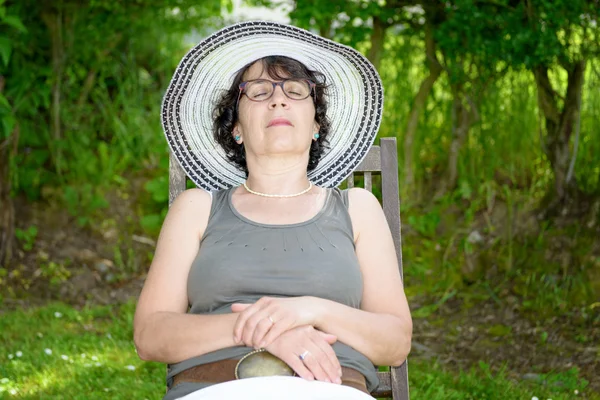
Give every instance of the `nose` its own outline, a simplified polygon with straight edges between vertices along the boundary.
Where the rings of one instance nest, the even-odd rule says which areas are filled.
[[[269,100],[269,107],[273,109],[279,105],[280,105],[285,108],[289,105],[287,96],[284,94],[283,89],[280,85],[276,85],[272,96]]]

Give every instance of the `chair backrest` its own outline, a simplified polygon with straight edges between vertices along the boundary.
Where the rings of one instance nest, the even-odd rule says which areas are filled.
[[[347,187],[354,187],[354,178],[356,174],[363,174],[364,188],[372,192],[373,178],[373,173],[381,175],[381,187],[383,210],[392,234],[396,250],[400,275],[403,276],[402,252],[401,247],[401,229],[397,147],[395,138],[380,138],[380,146],[373,146],[363,161],[347,179]],[[394,400],[409,400],[408,375],[407,361],[397,367],[390,367],[388,371],[382,371],[378,372],[380,384],[371,394],[375,397],[390,397]],[[169,206],[179,194],[186,189],[186,175],[171,152],[169,167]]]

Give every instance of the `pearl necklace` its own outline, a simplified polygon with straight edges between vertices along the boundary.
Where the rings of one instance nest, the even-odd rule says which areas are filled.
[[[258,192],[251,190],[247,185],[245,181],[243,184],[244,187],[249,193],[260,196],[272,198],[287,198],[296,197],[306,193],[311,190],[313,185],[310,181],[309,184],[308,188],[298,193],[294,194],[283,195],[275,194],[267,194]]]

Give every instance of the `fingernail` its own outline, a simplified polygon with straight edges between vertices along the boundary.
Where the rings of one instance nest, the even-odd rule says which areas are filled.
[[[264,342],[266,341],[261,341],[259,345],[259,348],[264,348],[266,343]]]
[[[332,382],[327,378],[325,378],[325,382],[330,383]]]
[[[342,382],[340,378],[336,378],[335,381],[336,384],[341,384]]]
[[[338,369],[338,374],[341,378],[342,374],[342,370],[340,369]]]

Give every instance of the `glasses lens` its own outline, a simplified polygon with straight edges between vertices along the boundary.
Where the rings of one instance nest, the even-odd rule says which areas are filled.
[[[311,89],[309,84],[307,81],[290,79],[285,81],[283,85],[284,91],[289,98],[299,100],[307,98],[310,94]]]
[[[253,81],[248,83],[245,89],[245,94],[252,100],[257,101],[261,101],[266,99],[270,97],[273,90],[273,86],[271,82],[266,80],[259,80]]]

